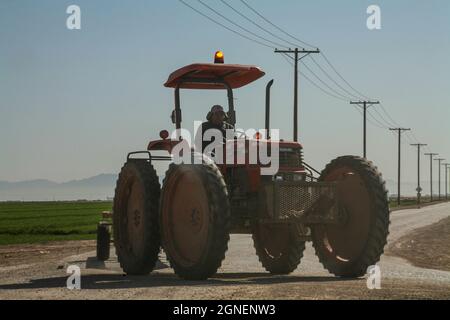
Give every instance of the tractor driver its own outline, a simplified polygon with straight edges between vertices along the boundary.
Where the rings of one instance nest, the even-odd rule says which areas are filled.
[[[203,123],[201,128],[202,144],[202,153],[206,147],[214,141],[214,136],[211,141],[205,141],[204,136],[205,132],[210,129],[216,129],[221,132],[223,137],[223,141],[226,141],[226,129],[232,128],[232,126],[226,123],[227,116],[222,106],[218,105],[214,105],[208,113],[206,117],[208,121]]]

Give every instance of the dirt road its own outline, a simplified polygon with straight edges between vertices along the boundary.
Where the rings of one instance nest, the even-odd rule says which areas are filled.
[[[48,257],[31,255],[29,259],[21,259],[16,265],[0,264],[0,299],[233,299],[406,299],[413,298],[436,299],[450,299],[450,272],[426,269],[412,266],[405,260],[388,254],[383,256],[380,263],[382,275],[381,290],[367,290],[365,279],[350,280],[336,278],[323,269],[315,255],[311,245],[307,245],[304,257],[298,269],[289,276],[269,276],[260,265],[255,254],[250,235],[233,235],[229,244],[229,250],[223,265],[218,274],[208,281],[196,282],[184,281],[176,277],[171,269],[162,264],[151,275],[142,277],[131,277],[123,275],[113,255],[104,265],[94,260],[95,252],[80,249],[79,254],[67,256],[67,252],[60,257],[52,256]],[[444,218],[450,216],[450,203],[445,203],[418,209],[411,209],[392,212],[389,243],[393,243],[401,237],[415,229],[435,223]],[[66,267],[72,264],[78,264],[82,269],[81,290],[71,291],[66,288]]]

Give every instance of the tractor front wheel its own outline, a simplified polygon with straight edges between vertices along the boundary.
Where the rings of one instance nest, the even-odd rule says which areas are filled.
[[[321,175],[319,181],[332,182],[337,182],[337,195],[342,222],[336,225],[316,225],[311,228],[312,241],[318,258],[329,272],[342,277],[360,277],[366,273],[368,267],[378,262],[386,244],[389,231],[389,210],[385,183],[377,169],[370,161],[356,156],[345,156],[336,159],[326,166]]]
[[[182,278],[189,280],[203,280],[215,274],[225,256],[228,246],[230,227],[230,210],[226,185],[221,173],[215,164],[205,164],[171,164],[166,174],[161,196],[160,211],[160,224],[163,247],[170,263],[176,274]]]
[[[295,225],[279,224],[264,224],[256,223],[253,227],[252,235],[255,249],[258,257],[263,267],[272,274],[279,274],[277,275],[289,274],[295,270],[299,264],[305,249],[305,243]]]

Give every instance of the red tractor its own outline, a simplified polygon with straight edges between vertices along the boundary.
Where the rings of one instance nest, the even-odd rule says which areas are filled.
[[[279,171],[273,176],[261,175],[262,165],[248,162],[220,164],[204,161],[197,164],[170,164],[161,188],[158,176],[152,164],[155,161],[171,161],[173,149],[182,139],[169,139],[167,131],[162,131],[160,140],[150,141],[147,151],[131,152],[118,177],[113,206],[113,221],[114,241],[119,262],[125,273],[133,275],[149,274],[154,267],[162,247],[176,274],[185,279],[197,280],[206,279],[215,274],[224,259],[231,233],[252,234],[255,250],[263,267],[272,274],[289,274],[297,268],[303,255],[306,241],[311,241],[321,262],[329,272],[341,277],[359,277],[364,275],[368,267],[378,262],[387,240],[389,224],[389,211],[385,183],[377,169],[370,161],[356,156],[339,157],[327,165],[318,178],[313,177],[313,169],[304,162],[301,143],[285,141],[271,141],[269,137],[247,138],[246,148],[252,143],[278,144]],[[213,64],[192,64],[173,72],[164,86],[175,89],[175,106],[173,121],[177,130],[181,128],[180,89],[225,89],[228,94],[228,121],[233,127],[236,123],[233,90],[251,83],[265,74],[259,67],[244,65],[231,65],[218,61]],[[269,129],[270,94],[271,80],[266,89],[266,129]],[[169,156],[156,156],[155,151],[168,151]],[[224,59],[220,52],[215,58]]]

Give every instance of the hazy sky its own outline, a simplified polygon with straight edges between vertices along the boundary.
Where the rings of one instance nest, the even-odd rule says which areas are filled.
[[[245,40],[207,20],[175,0],[166,1],[0,0],[0,179],[13,181],[41,178],[63,181],[119,171],[127,152],[145,149],[149,140],[157,138],[159,130],[173,128],[168,116],[173,107],[173,92],[162,85],[173,70],[193,62],[211,62],[213,53],[219,49],[224,50],[226,63],[255,64],[264,69],[267,75],[256,83],[235,91],[238,126],[243,127],[262,128],[264,124],[264,86],[271,78],[275,79],[272,97],[273,112],[272,123],[286,139],[292,138],[292,67],[270,49]],[[346,1],[267,1],[246,0],[271,20],[297,37],[318,46],[352,85],[367,95],[381,100],[391,116],[403,126],[411,127],[417,139],[429,144],[427,151],[437,152],[450,160],[449,128],[450,110],[450,2],[446,0]],[[360,114],[346,102],[327,96],[302,79],[300,94],[300,137],[308,161],[319,169],[336,156],[347,154],[361,154],[362,119]],[[397,140],[389,131],[368,124],[368,157],[376,163],[387,179],[396,180],[397,160]],[[202,120],[212,104],[226,102],[224,92],[182,91],[184,124],[191,130],[193,119]],[[403,145],[403,175],[405,182],[416,183],[416,151],[405,137]],[[205,0],[209,5],[262,36],[269,36],[237,15],[218,0]],[[382,15],[382,30],[369,31],[366,26],[366,8],[372,4],[380,5]],[[71,3],[81,7],[81,30],[67,30],[66,25],[66,9]],[[239,0],[227,0],[231,5],[272,31],[285,37],[245,8]],[[422,156],[424,185],[428,190],[429,160]],[[310,60],[304,60],[322,79],[338,90]],[[185,0],[212,16],[198,1]],[[322,66],[326,66],[322,57],[315,57]]]

